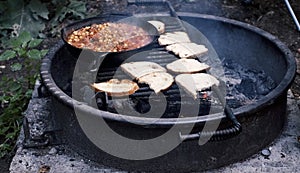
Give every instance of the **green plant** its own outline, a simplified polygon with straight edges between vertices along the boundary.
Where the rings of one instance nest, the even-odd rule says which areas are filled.
[[[33,37],[42,36],[41,31],[45,30],[45,22],[49,19],[48,16],[49,13],[46,4],[38,0],[32,0],[28,1],[22,0],[9,0],[5,1],[0,1],[0,14],[1,32],[3,36],[18,36],[19,32],[26,31],[30,32]]]
[[[0,1],[0,37],[7,39],[11,36],[18,36],[20,32],[24,31],[28,31],[35,38],[39,37],[43,38],[47,37],[43,33],[46,27],[49,29],[50,36],[57,36],[62,26],[61,25],[64,20],[69,19],[76,20],[85,18],[87,15],[86,2],[78,0],[60,0],[62,1],[55,0],[43,2],[40,0],[7,0],[3,1]],[[55,10],[48,10],[48,7],[54,7]]]
[[[7,155],[13,148],[17,138],[21,125],[22,113],[26,108],[32,93],[33,88],[36,80],[39,76],[38,71],[41,58],[46,54],[47,50],[42,49],[39,46],[43,40],[38,38],[46,38],[46,36],[57,36],[62,27],[62,23],[68,23],[68,20],[84,19],[87,15],[86,2],[78,0],[5,0],[0,0],[0,64],[5,66],[8,71],[6,75],[1,77],[1,72],[0,76],[0,158]]]
[[[19,36],[8,40],[5,44],[6,51],[3,52],[0,56],[0,62],[4,61],[9,62],[10,66],[9,67],[13,73],[9,76],[4,76],[1,78],[0,85],[1,90],[0,93],[0,101],[1,105],[0,118],[0,157],[4,156],[11,151],[14,145],[12,144],[16,141],[20,127],[22,116],[22,112],[25,110],[29,100],[31,97],[33,87],[38,76],[37,70],[40,63],[40,59],[47,53],[47,50],[41,49],[35,49],[42,41],[42,39],[33,39],[29,32],[25,32],[21,32]]]
[[[55,12],[51,18],[50,23],[49,21],[50,27],[48,28],[51,28],[49,32],[51,35],[52,36],[57,36],[62,26],[61,25],[66,19],[73,20],[84,19],[87,15],[86,1],[74,0],[67,0],[57,1],[53,0],[55,1],[51,1],[52,5],[56,7],[57,7],[55,11]]]

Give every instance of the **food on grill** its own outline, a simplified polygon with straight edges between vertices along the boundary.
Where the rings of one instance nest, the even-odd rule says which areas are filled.
[[[92,87],[98,91],[106,92],[109,96],[121,97],[122,96],[130,95],[134,93],[139,89],[138,84],[130,80],[126,79],[120,80],[116,79],[112,79],[106,82],[96,83],[95,83],[91,85]]]
[[[150,88],[154,90],[155,94],[161,91],[170,87],[174,81],[173,76],[166,72],[167,70],[158,64],[153,62],[143,61],[139,61],[137,62],[133,62],[125,63],[121,65],[121,69],[130,76],[135,79],[140,83],[144,83],[148,84]]]
[[[139,61],[137,62],[133,62],[125,63],[121,65],[121,69],[131,77],[135,79],[138,79],[143,76],[154,72],[166,72],[166,69],[161,66],[158,64],[153,62],[143,61]]]
[[[151,89],[154,90],[155,93],[157,93],[170,87],[174,81],[173,76],[168,73],[164,72],[155,72],[148,74],[141,77],[138,80],[139,83],[144,83],[148,84]]]
[[[125,23],[114,23],[109,22],[101,24],[92,24],[94,25],[84,27],[74,31],[70,34],[69,34],[67,38],[67,42],[73,46],[78,48],[89,49],[99,52],[115,52],[126,51],[136,49],[146,45],[150,43],[152,39],[146,31],[140,27],[132,25]]]
[[[155,20],[150,20],[152,21],[147,21],[151,24],[158,30],[159,34],[161,34],[165,32],[165,24],[163,22]]]
[[[197,99],[197,93],[198,91],[202,91],[210,88],[213,86],[217,86],[219,85],[219,81],[213,76],[206,73],[197,73],[195,74],[181,74],[176,76],[175,78],[176,84],[183,88],[183,89],[195,99]]]
[[[199,45],[195,43],[177,43],[170,45],[166,46],[166,48],[168,51],[172,51],[175,55],[177,55],[181,58],[195,58],[204,54],[208,52],[208,49],[203,45]]]
[[[191,42],[187,33],[179,31],[177,32],[171,32],[160,35],[160,36],[158,40],[159,44],[162,45],[169,45],[177,43],[187,43]]]
[[[179,59],[175,61],[166,65],[166,68],[170,71],[176,73],[193,73],[198,72],[209,69],[210,67],[210,66],[204,63],[200,63],[200,62],[194,59]]]

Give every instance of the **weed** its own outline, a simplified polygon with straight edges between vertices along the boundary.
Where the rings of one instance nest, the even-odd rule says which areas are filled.
[[[41,49],[36,49],[37,45],[38,47],[42,41],[42,39],[33,39],[29,32],[23,32],[20,33],[18,37],[12,38],[5,43],[6,52],[5,50],[0,56],[0,61],[6,61],[10,60],[12,63],[9,68],[13,72],[17,75],[7,76],[3,76],[0,82],[0,86],[1,90],[0,95],[0,101],[2,110],[0,117],[0,139],[5,139],[0,141],[0,157],[2,157],[12,150],[13,146],[12,144],[16,141],[20,128],[22,113],[25,110],[32,93],[32,89],[38,76],[35,69],[38,67],[39,61],[47,52],[47,50]],[[19,75],[21,74],[27,74],[25,75]]]
[[[49,1],[43,0],[1,0],[0,5],[0,64],[5,64],[4,66],[7,71],[8,75],[0,77],[0,158],[5,156],[12,151],[21,127],[22,113],[26,108],[31,96],[35,82],[39,76],[38,70],[40,63],[40,59],[46,54],[47,50],[41,49],[40,45],[46,37],[58,36],[60,30],[64,21],[82,19],[87,17],[86,2],[78,0],[53,0]]]

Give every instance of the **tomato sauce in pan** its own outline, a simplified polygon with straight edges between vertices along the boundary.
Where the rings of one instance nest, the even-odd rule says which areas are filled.
[[[139,48],[144,46],[150,43],[152,39],[146,31],[140,27],[124,23],[112,23],[108,22],[101,24],[92,24],[94,25],[84,27],[74,31],[70,34],[69,34],[67,38],[67,42],[75,47],[85,49],[90,49],[97,52],[118,52],[131,50]]]

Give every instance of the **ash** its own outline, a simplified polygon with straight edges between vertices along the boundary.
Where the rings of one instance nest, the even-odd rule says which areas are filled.
[[[233,108],[237,108],[241,106],[253,103],[265,96],[272,90],[276,87],[275,81],[263,71],[260,71],[243,67],[242,65],[235,62],[229,61],[223,62],[223,65],[225,73],[224,81],[226,84],[227,91],[226,98],[228,105]]]

